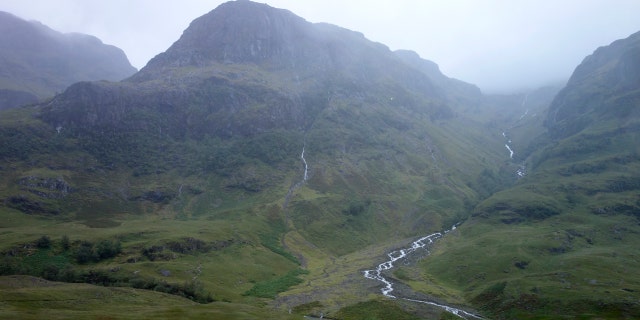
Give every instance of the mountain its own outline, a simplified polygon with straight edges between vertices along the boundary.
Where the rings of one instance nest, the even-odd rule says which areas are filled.
[[[63,34],[53,30],[38,22],[23,20],[7,12],[0,12],[0,72],[0,109],[31,103],[51,96],[63,90],[69,85],[78,81],[91,80],[120,80],[133,74],[136,70],[129,62],[123,51],[113,46],[103,44],[97,37],[77,33]]]
[[[544,317],[553,314],[572,316],[614,318],[636,318],[640,312],[636,302],[640,279],[630,271],[639,268],[635,246],[638,241],[640,204],[638,197],[640,168],[638,123],[640,119],[638,96],[640,81],[636,71],[640,66],[639,33],[598,49],[578,66],[566,85],[551,102],[545,116],[537,120],[537,130],[544,128],[538,135],[529,137],[530,145],[521,159],[528,172],[512,186],[497,192],[478,204],[471,218],[459,229],[461,236],[444,239],[437,253],[421,267],[438,283],[462,292],[463,296],[490,317],[499,319]]]
[[[599,48],[591,55],[587,56],[574,72],[567,85],[559,94],[552,104],[546,123],[553,135],[557,137],[565,137],[577,133],[600,120],[616,120],[633,119],[638,117],[636,107],[640,100],[640,89],[638,85],[640,81],[640,33],[635,33],[627,38],[614,42],[608,46]]]
[[[0,293],[7,297],[0,316],[13,317],[46,309],[63,310],[60,317],[125,316],[259,318],[261,311],[273,318],[330,317],[341,319],[404,319],[453,317],[432,302],[491,318],[579,317],[632,318],[640,314],[636,303],[640,285],[636,271],[638,162],[636,120],[632,106],[624,119],[615,116],[617,103],[605,110],[598,104],[586,108],[569,100],[591,92],[570,80],[564,88],[543,88],[517,95],[485,96],[475,86],[443,75],[436,64],[408,51],[394,51],[355,32],[324,23],[310,23],[288,11],[249,1],[227,2],[193,21],[171,48],[153,58],[143,69],[123,81],[81,81],[46,102],[2,111],[0,118],[0,228]],[[599,77],[601,68],[580,66],[586,81],[603,89],[589,99],[621,102],[636,89]],[[380,273],[394,284],[394,300],[379,295],[381,282],[371,280],[372,268],[388,268]],[[104,295],[104,306],[72,307],[67,302],[82,297]],[[589,118],[578,131],[563,130],[583,115]],[[621,48],[634,46],[629,39],[616,43]],[[436,245],[425,243],[444,231]],[[42,300],[42,294],[54,294],[62,298]],[[409,251],[418,255],[394,261]],[[620,69],[610,76],[629,77]],[[566,113],[578,116],[565,118],[551,116]],[[631,59],[623,70],[634,70]]]
[[[473,108],[479,106],[483,97],[480,89],[476,86],[457,79],[449,78],[441,72],[437,64],[431,61],[423,59],[415,52],[408,50],[398,50],[394,52],[399,58],[407,64],[427,75],[432,82],[443,91],[452,108]]]
[[[205,201],[205,193],[226,194],[230,189],[249,196],[269,195],[269,202],[288,202],[295,184],[300,180],[300,155],[304,148],[307,161],[312,161],[311,175],[305,189],[315,195],[308,199],[292,198],[286,216],[312,241],[320,241],[329,232],[336,241],[358,233],[360,241],[325,243],[336,254],[348,253],[361,245],[375,242],[380,235],[365,217],[352,217],[344,214],[353,206],[388,219],[427,205],[415,203],[428,196],[423,192],[432,192],[447,200],[439,214],[413,217],[403,226],[388,225],[384,227],[414,234],[423,223],[437,229],[442,222],[464,214],[469,203],[476,201],[476,193],[457,176],[475,176],[480,169],[469,165],[463,172],[448,159],[452,144],[483,139],[455,133],[456,124],[469,121],[456,115],[449,103],[457,93],[445,92],[430,75],[407,64],[385,46],[371,42],[358,33],[327,24],[311,24],[287,11],[251,2],[240,1],[226,3],[194,21],[168,50],[152,59],[141,71],[123,82],[83,82],[75,84],[40,108],[39,117],[63,136],[75,140],[103,166],[121,166],[139,177],[201,176],[200,185],[212,179],[218,182],[188,201]],[[397,188],[403,188],[415,199],[408,201],[389,198]],[[491,152],[480,150],[477,155],[461,161],[470,161]],[[144,195],[130,195],[126,200],[144,198]],[[447,177],[446,172],[457,172],[454,177]],[[309,211],[319,215],[313,219]],[[423,184],[432,185],[425,191]]]
[[[481,198],[473,183],[484,169],[494,172],[502,159],[502,145],[482,135],[483,126],[459,112],[461,102],[479,98],[477,88],[422,67],[435,65],[414,55],[409,60],[356,32],[328,24],[307,22],[291,12],[248,1],[228,2],[192,22],[177,41],[136,74],[120,82],[80,81],[44,103],[5,111],[0,118],[0,153],[2,214],[19,222],[3,238],[4,274],[28,274],[61,281],[122,285],[168,292],[202,302],[214,300],[259,307],[268,302],[282,311],[285,305],[303,315],[316,312],[320,304],[333,312],[341,306],[318,300],[320,292],[342,299],[342,286],[308,287],[317,291],[276,301],[274,297],[300,282],[321,277],[328,263],[359,257],[348,269],[368,266],[375,259],[361,250],[432,232],[461,221]],[[370,283],[356,272],[335,274],[339,283],[357,277],[356,295],[343,301],[350,304],[365,300]],[[50,221],[33,237],[15,237],[40,221]],[[56,256],[33,264],[23,247],[37,248],[37,256]]]

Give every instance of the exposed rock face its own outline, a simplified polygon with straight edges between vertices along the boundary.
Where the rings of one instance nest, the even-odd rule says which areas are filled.
[[[42,198],[58,199],[66,197],[72,191],[72,187],[61,177],[53,178],[45,178],[33,176],[22,177],[18,182],[18,184],[24,187],[28,191]]]
[[[0,109],[17,106],[26,103],[32,103],[39,99],[43,99],[63,90],[69,85],[78,81],[97,80],[121,80],[133,74],[136,70],[129,62],[123,51],[116,47],[104,44],[96,37],[77,33],[63,34],[47,27],[37,22],[23,20],[5,12],[0,12],[0,83]]]
[[[323,23],[312,24],[286,10],[273,8],[267,5],[248,1],[236,1],[222,4],[216,9],[193,21],[180,38],[165,52],[160,54],[150,61],[146,67],[133,77],[132,81],[146,81],[171,68],[184,67],[203,67],[235,64],[259,66],[263,70],[287,75],[294,78],[292,84],[312,84],[316,86],[323,83],[343,81],[383,85],[382,80],[392,80],[408,87],[430,95],[439,95],[427,75],[402,61],[384,45],[369,41],[362,34],[332,25]]]
[[[600,47],[591,55],[587,56],[575,70],[565,88],[559,92],[550,107],[546,125],[555,136],[564,137],[578,132],[598,118],[615,118],[622,119],[636,117],[640,117],[640,62],[640,31],[624,39],[615,41],[608,46]]]
[[[282,62],[286,59],[292,63],[313,52],[306,52],[305,48],[310,48],[309,43],[314,41],[313,27],[303,19],[286,10],[272,8],[267,5],[244,1],[226,3],[207,14],[193,21],[180,39],[166,52],[161,54],[149,63],[150,69],[159,65],[184,66],[199,66],[208,65],[211,61],[230,63],[245,63]]]
[[[434,118],[446,118],[454,115],[448,104],[451,97],[465,95],[457,89],[475,94],[475,87],[446,77],[440,73],[422,70],[406,62],[383,45],[369,41],[362,34],[327,24],[312,24],[288,11],[249,1],[236,1],[226,3],[194,21],[168,50],[152,59],[140,72],[120,83],[97,82],[76,84],[46,106],[43,118],[55,126],[90,129],[105,126],[126,131],[155,128],[176,137],[212,135],[223,137],[248,136],[275,129],[302,130],[309,127],[318,113],[341,100],[356,100],[360,103],[390,103],[430,115]]]

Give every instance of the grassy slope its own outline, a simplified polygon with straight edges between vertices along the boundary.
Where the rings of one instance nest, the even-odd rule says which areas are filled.
[[[0,318],[41,319],[45,317],[49,319],[160,319],[174,319],[178,318],[201,319],[260,319],[264,318],[291,319],[297,319],[301,318],[283,312],[267,310],[245,304],[239,304],[220,302],[204,305],[198,304],[186,299],[152,291],[127,288],[104,287],[85,284],[72,284],[46,281],[41,279],[27,276],[2,276],[0,280],[0,300],[3,306],[0,310]]]
[[[442,167],[437,176],[429,177],[434,160],[422,145],[422,158],[406,158],[412,150],[410,145],[400,146],[391,159],[381,158],[377,149],[359,149],[343,158],[347,171],[318,154],[310,137],[308,158],[314,174],[308,185],[296,191],[287,214],[281,208],[288,186],[300,178],[297,161],[299,146],[295,146],[291,159],[277,164],[283,171],[274,176],[268,164],[250,161],[240,165],[246,169],[265,172],[268,183],[258,182],[262,192],[246,192],[241,185],[247,177],[211,174],[203,179],[200,164],[179,153],[186,148],[176,143],[164,144],[165,155],[159,157],[118,159],[116,154],[110,154],[117,166],[109,167],[94,154],[78,148],[78,138],[68,137],[30,117],[31,109],[15,109],[5,113],[3,128],[23,140],[7,147],[2,170],[5,178],[0,190],[5,198],[22,194],[33,203],[56,213],[34,212],[28,215],[6,207],[2,207],[3,222],[0,237],[3,252],[31,243],[44,235],[52,238],[55,248],[65,234],[71,241],[117,239],[122,243],[122,252],[114,258],[78,266],[73,259],[55,250],[30,257],[17,258],[18,264],[39,264],[29,272],[38,276],[49,264],[70,265],[78,272],[105,272],[115,278],[142,277],[179,285],[187,282],[197,274],[197,279],[215,300],[258,306],[269,300],[245,295],[254,285],[276,293],[287,286],[276,289],[289,273],[299,268],[287,253],[279,249],[285,214],[294,217],[288,227],[293,227],[320,248],[321,260],[314,260],[311,250],[292,251],[306,257],[310,274],[298,278],[317,277],[325,273],[311,267],[377,242],[386,242],[389,233],[396,239],[437,229],[448,216],[458,215],[465,208],[459,192],[461,184],[455,184],[447,174],[450,169],[444,160],[445,154],[438,154]],[[176,258],[151,261],[141,253],[145,250],[190,237],[209,243],[234,240],[229,247],[204,253],[184,254],[162,251]],[[424,211],[431,203],[421,203],[426,197],[420,186],[435,183],[444,187],[430,186],[430,192],[447,193],[455,208],[437,215]],[[28,177],[36,177],[36,181],[62,178],[73,190],[65,195],[46,186],[30,186],[18,183]],[[343,226],[327,238],[324,226],[304,223],[301,215],[317,214],[316,221]],[[332,293],[323,303],[336,307],[345,295]],[[215,145],[200,144],[188,147],[205,154],[208,147],[220,149]],[[149,192],[167,194],[170,198],[144,199]],[[376,188],[385,179],[396,182],[385,190]],[[399,135],[381,138],[382,143],[392,145]],[[352,278],[361,278],[357,269],[346,268]],[[365,255],[362,267],[371,265],[373,257]],[[321,170],[335,174],[328,184]],[[352,302],[362,301],[367,296],[358,292]],[[154,149],[153,145],[135,152],[139,155]],[[398,218],[405,220],[400,226],[388,223]],[[342,281],[340,276],[332,275],[333,280],[325,285]],[[363,155],[368,152],[375,157],[362,162]],[[361,211],[358,206],[363,201],[371,201]],[[404,143],[420,142],[418,138],[409,138]],[[303,209],[307,202],[315,209]],[[164,277],[161,271],[170,271],[170,276]],[[12,153],[25,148],[24,154]],[[226,169],[213,167],[214,172]],[[422,176],[414,177],[417,169]],[[355,204],[356,211],[348,213]],[[386,212],[393,206],[392,215]],[[48,195],[39,197],[38,191]]]
[[[459,235],[443,240],[437,252],[422,264],[423,272],[439,285],[461,293],[467,300],[497,318],[543,318],[553,314],[575,317],[634,318],[640,314],[640,307],[636,303],[640,280],[632,270],[640,268],[636,244],[639,240],[640,228],[637,222],[639,208],[637,194],[639,165],[637,136],[634,122],[626,120],[622,123],[602,123],[567,139],[562,140],[532,155],[530,159],[533,169],[531,174],[513,187],[497,193],[477,206],[473,217],[459,229]]]
[[[307,133],[306,157],[311,169],[311,178],[305,186],[296,190],[286,211],[281,207],[289,187],[301,178],[299,155],[304,140],[299,132],[271,132],[246,140],[222,140],[213,138],[202,141],[153,140],[148,135],[136,136],[139,140],[93,140],[89,137],[56,130],[33,117],[37,109],[21,108],[3,112],[2,129],[12,144],[3,146],[3,183],[0,188],[1,197],[24,196],[37,208],[29,216],[4,206],[1,213],[5,218],[0,236],[3,251],[32,242],[45,234],[56,243],[66,234],[71,241],[117,239],[122,243],[122,253],[105,261],[76,266],[74,259],[66,261],[80,272],[108,270],[118,267],[114,277],[129,277],[133,274],[180,285],[194,277],[195,269],[201,270],[198,279],[215,300],[259,306],[268,300],[245,295],[254,286],[276,290],[299,267],[281,247],[281,238],[289,229],[310,246],[296,247],[285,241],[284,246],[300,257],[309,274],[296,276],[303,279],[325,278],[327,263],[355,255],[362,262],[353,266],[335,265],[345,271],[331,275],[322,288],[330,288],[323,303],[333,310],[347,301],[355,303],[367,298],[367,292],[332,292],[332,284],[354,280],[363,281],[357,268],[371,267],[377,256],[362,255],[360,248],[395,241],[437,230],[462,218],[478,197],[466,182],[482,169],[473,162],[482,161],[486,167],[496,166],[495,151],[500,145],[489,145],[475,133],[461,132],[459,127],[478,128],[462,118],[434,121],[416,112],[405,129],[400,113],[386,114],[389,106],[376,104],[353,108],[347,101],[336,109],[343,114],[320,116]],[[190,237],[210,243],[233,240],[229,247],[204,253],[174,254],[175,259],[151,261],[141,253],[155,246],[163,246]],[[42,186],[27,185],[32,181],[50,181],[62,178],[71,188],[68,194]],[[336,123],[364,116],[377,123],[373,132],[366,123],[348,122],[341,124],[343,132],[332,132]],[[466,157],[459,157],[466,144],[476,146]],[[163,270],[171,271],[169,277],[161,276]]]

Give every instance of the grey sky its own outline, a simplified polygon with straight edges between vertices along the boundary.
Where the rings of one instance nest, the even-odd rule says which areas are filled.
[[[446,75],[476,84],[485,92],[503,92],[548,84],[566,79],[585,56],[602,46],[640,30],[640,0],[395,0],[389,1],[367,0],[261,0],[272,6],[287,9],[311,22],[327,22],[364,33],[368,39],[385,44],[393,50],[408,49],[416,51],[424,58],[436,62]],[[167,49],[182,33],[192,20],[212,10],[225,1],[215,0],[189,0],[185,1],[161,0],[0,0],[0,10],[7,11],[27,20],[37,20],[54,29],[64,32],[80,32],[95,35],[106,43],[115,45],[123,49],[134,66],[141,69],[150,58]]]

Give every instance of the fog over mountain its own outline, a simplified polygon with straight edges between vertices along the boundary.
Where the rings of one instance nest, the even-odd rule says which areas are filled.
[[[96,80],[106,80],[115,81],[123,79],[138,71],[129,62],[124,52],[117,47],[104,44],[97,38],[89,35],[77,33],[60,33],[42,24],[36,22],[23,20],[9,13],[0,10],[0,109],[8,108],[38,101],[63,90],[69,85],[79,81]]]
[[[352,25],[314,22],[289,10],[245,0],[228,2],[204,11],[140,70],[120,81],[80,81],[41,101],[0,111],[0,319],[152,318],[157,319],[512,319],[640,319],[640,217],[640,31],[587,48],[564,85],[502,94],[488,94],[431,56],[382,41]],[[512,7],[506,1],[501,8],[512,14],[516,37],[493,33],[477,20],[464,19],[464,12],[498,23],[495,7],[456,7],[456,21],[495,37],[485,43],[519,45],[523,52],[538,52],[537,63],[495,57],[512,68],[504,71],[481,60],[485,47],[471,45],[471,36],[457,38],[444,22],[422,33],[446,35],[451,42],[468,44],[457,51],[477,58],[467,71],[486,72],[483,77],[514,76],[508,88],[517,89],[531,83],[550,81],[563,69],[550,58],[577,46],[582,38],[558,40],[553,51],[534,32],[535,26],[550,26],[557,9],[566,25],[574,26],[575,16],[559,7]],[[60,56],[80,60],[89,55],[73,46],[40,46],[48,40],[8,26],[0,36],[16,40],[0,47],[21,66],[39,66],[38,60],[20,60],[32,54],[63,52]],[[138,39],[137,31],[153,25],[146,17],[135,20],[136,28],[111,16],[110,27],[128,28],[137,48],[149,48],[145,40],[165,37],[161,29]],[[359,13],[388,28],[403,11],[387,5],[376,15],[378,3],[368,2]],[[589,40],[610,29],[597,23],[610,22],[604,9],[592,21]],[[17,80],[31,69],[8,68],[7,84],[28,88]],[[173,15],[153,16],[153,2],[148,2],[146,14],[173,28]],[[550,14],[530,25],[518,12],[525,8],[532,18],[540,9]],[[85,2],[59,2],[62,11],[81,13]],[[535,67],[545,78],[531,77],[519,66]],[[49,70],[33,70],[32,79],[38,79]],[[124,17],[139,6],[117,11]],[[416,25],[399,33],[409,38]],[[538,51],[525,43],[539,39]]]
[[[363,33],[368,39],[385,44],[393,50],[406,49],[416,51],[420,56],[437,63],[445,75],[478,85],[485,92],[509,92],[566,82],[577,64],[595,48],[626,37],[640,29],[640,22],[635,13],[640,11],[640,2],[631,0],[599,1],[586,1],[572,0],[559,3],[548,1],[435,1],[421,2],[405,0],[393,1],[356,1],[314,0],[306,1],[284,0],[265,1],[272,6],[287,9],[311,22],[327,22]],[[224,1],[204,1],[196,0],[185,3],[143,0],[132,2],[120,0],[104,2],[75,0],[35,1],[5,0],[0,6],[0,10],[8,11],[25,19],[34,19],[63,32],[80,32],[95,35],[105,42],[121,47],[139,70],[152,58],[169,47],[195,17],[211,10]]]

